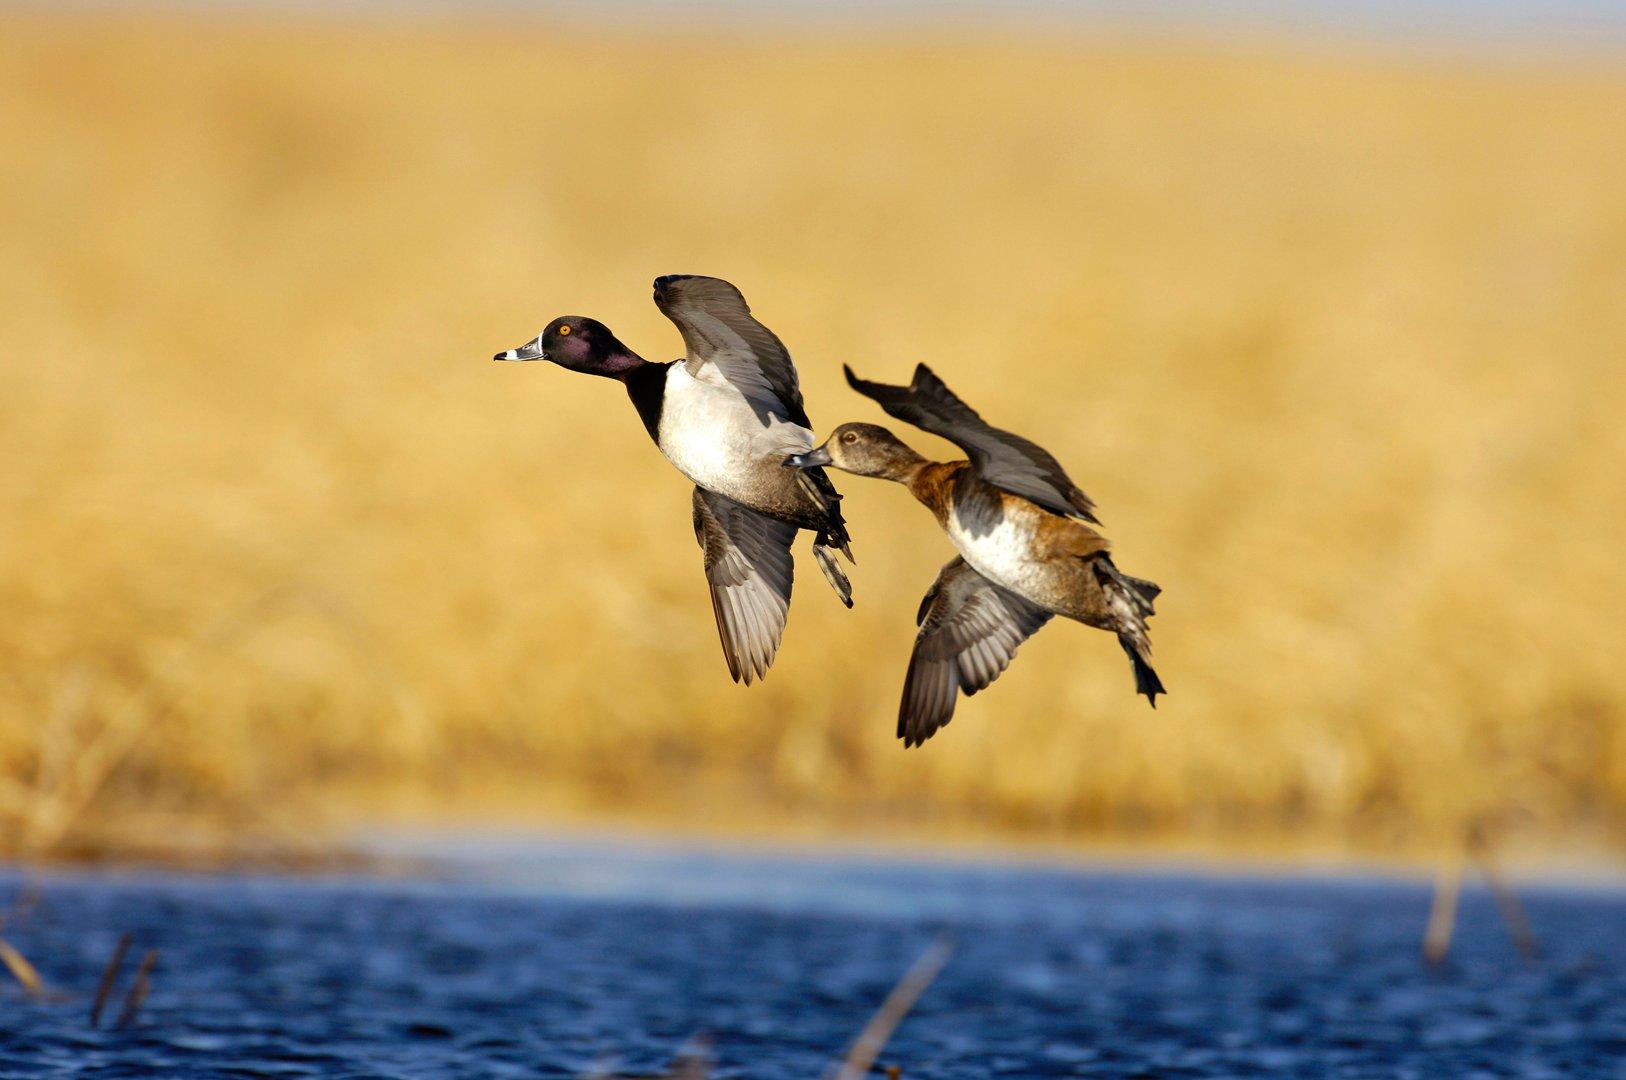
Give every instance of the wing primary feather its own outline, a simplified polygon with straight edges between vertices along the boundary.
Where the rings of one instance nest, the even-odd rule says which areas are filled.
[[[767,675],[782,639],[794,577],[790,545],[797,531],[795,526],[766,517],[737,502],[697,487],[693,495],[695,530],[704,558],[704,565],[720,642],[733,680],[749,685]]]
[[[1068,475],[1056,459],[1032,441],[990,425],[957,395],[923,362],[916,367],[910,386],[896,386],[863,380],[844,364],[847,381],[854,390],[873,399],[890,415],[954,442],[968,455],[978,476],[992,485],[1029,500],[1051,512],[1097,523],[1093,503]]]
[[[906,676],[899,712],[898,734],[907,746],[919,745],[952,720],[957,697],[962,693],[969,697],[992,683],[1006,669],[1020,644],[1050,618],[1050,614],[1023,598],[998,587],[958,557],[942,568],[923,600],[916,617],[920,627]]]

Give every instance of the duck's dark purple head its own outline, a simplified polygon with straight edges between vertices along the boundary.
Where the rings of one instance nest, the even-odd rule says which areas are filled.
[[[643,360],[621,343],[603,322],[580,316],[564,316],[555,319],[535,338],[519,347],[496,354],[493,359],[501,361],[547,360],[567,369],[619,379],[644,364]]]

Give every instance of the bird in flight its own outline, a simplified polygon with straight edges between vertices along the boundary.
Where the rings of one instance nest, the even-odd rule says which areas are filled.
[[[922,363],[907,387],[865,381],[846,368],[849,385],[879,403],[886,413],[957,444],[969,460],[930,462],[884,427],[863,423],[843,424],[818,448],[789,456],[783,464],[798,470],[829,468],[900,482],[933,513],[959,554],[943,567],[921,603],[916,619],[919,629],[904,686],[897,733],[907,746],[919,745],[952,719],[959,692],[971,695],[987,687],[1011,662],[1019,646],[1057,614],[1114,633],[1131,661],[1137,690],[1154,706],[1164,687],[1152,666],[1147,624],[1160,587],[1117,570],[1107,541],[1097,530],[1093,503],[1049,453],[1027,439],[989,425]]]
[[[780,339],[753,316],[740,290],[721,278],[671,274],[654,280],[654,302],[679,328],[687,356],[667,363],[649,362],[630,350],[602,322],[582,316],[555,317],[531,342],[495,355],[498,361],[546,360],[566,369],[621,381],[646,429],[664,456],[693,483],[692,516],[724,656],[733,680],[748,684],[765,676],[777,653],[787,618],[793,580],[792,544],[800,529],[813,532],[813,556],[844,605],[852,607],[851,585],[834,554],[839,551],[853,561],[838,491],[821,468],[791,472],[781,467],[785,456],[808,452],[814,441],[792,359]]]

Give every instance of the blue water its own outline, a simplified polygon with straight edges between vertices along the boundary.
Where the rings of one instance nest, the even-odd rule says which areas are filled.
[[[847,1045],[901,972],[940,934],[953,938],[957,951],[880,1057],[910,1077],[1625,1076],[1626,1053],[1626,893],[1533,888],[1522,893],[1544,955],[1525,962],[1510,947],[1487,893],[1467,889],[1450,961],[1431,971],[1417,955],[1430,897],[1426,885],[1374,880],[1289,880],[1028,867],[775,857],[599,844],[442,843],[426,877],[401,879],[45,874],[36,907],[0,930],[65,998],[33,1002],[10,984],[0,994],[0,1076],[575,1077],[609,1063],[626,1075],[661,1071],[691,1036],[709,1034],[720,1077],[818,1078]],[[122,931],[135,934],[128,969],[147,947],[159,950],[150,996],[131,1030],[90,1029],[87,1009],[101,970]],[[24,886],[17,871],[0,871],[0,905]]]

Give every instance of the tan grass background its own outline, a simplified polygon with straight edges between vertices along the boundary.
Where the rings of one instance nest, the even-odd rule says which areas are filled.
[[[1174,837],[1214,845],[1306,838],[1395,850],[1474,820],[1502,823],[1551,847],[1621,840],[1626,797],[1626,426],[1626,73],[1617,65],[1415,59],[1299,44],[1208,45],[1011,35],[657,33],[593,26],[10,15],[0,43],[0,831],[11,851],[126,843],[134,821],[249,835],[330,817],[471,812],[626,814],[757,827],[982,829],[1074,838]],[[648,301],[648,280],[667,271],[730,277],[796,354],[816,424],[880,416],[840,383],[840,363],[892,380],[926,359],[987,416],[1050,447],[1098,501],[1123,567],[1166,586],[1153,636],[1170,697],[1147,710],[1112,639],[1070,624],[1046,629],[1002,680],[921,751],[904,752],[890,731],[918,598],[950,551],[929,517],[896,488],[848,477],[858,609],[842,611],[805,557],[785,649],[765,686],[730,685],[715,641],[681,479],[659,458],[615,385],[488,358],[561,313],[594,314],[652,358],[676,356],[679,338]]]

